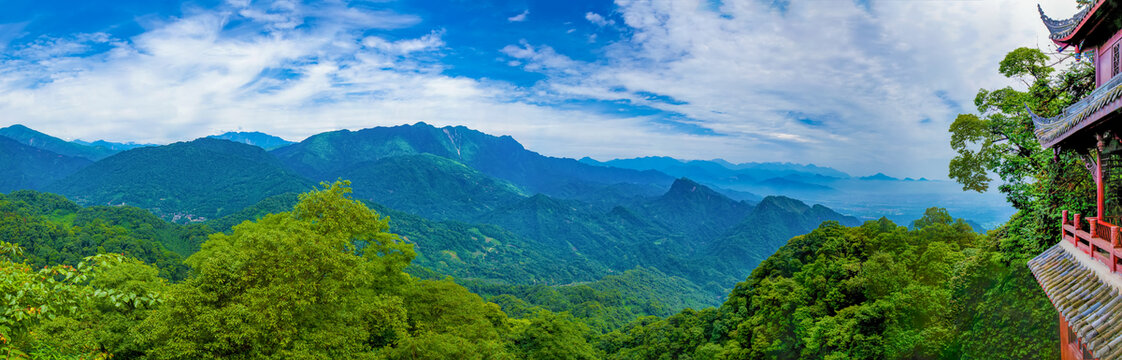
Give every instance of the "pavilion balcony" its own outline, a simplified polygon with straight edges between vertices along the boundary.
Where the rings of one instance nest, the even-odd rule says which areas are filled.
[[[1062,239],[1070,243],[1084,253],[1107,266],[1111,273],[1118,273],[1122,265],[1122,247],[1119,227],[1106,221],[1092,217],[1082,218],[1080,214],[1075,214],[1074,218],[1069,221],[1068,213],[1065,209],[1062,213]]]
[[[1053,117],[1040,117],[1028,109],[1035,125],[1035,135],[1044,147],[1052,147],[1061,142],[1096,126],[1101,120],[1119,109],[1122,104],[1122,74],[1113,77],[1086,97],[1065,109],[1061,114]]]

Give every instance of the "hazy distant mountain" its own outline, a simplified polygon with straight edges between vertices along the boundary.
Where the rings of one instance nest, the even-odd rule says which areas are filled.
[[[720,159],[708,161],[702,160],[685,161],[667,157],[647,157],[628,159],[619,159],[601,162],[586,157],[580,160],[585,164],[640,170],[654,170],[678,177],[686,177],[712,186],[741,188],[740,192],[744,193],[745,197],[752,200],[759,200],[758,196],[743,190],[745,186],[757,191],[772,193],[803,192],[809,191],[817,192],[834,190],[829,186],[824,185],[836,180],[850,178],[847,174],[834,169],[808,165],[784,163],[755,163],[733,164]]]
[[[671,185],[673,178],[655,171],[640,171],[587,165],[572,159],[547,157],[526,149],[510,136],[497,137],[460,126],[437,128],[423,122],[412,125],[373,128],[356,131],[341,130],[314,135],[299,143],[283,147],[272,151],[280,160],[301,174],[316,180],[331,180],[353,165],[390,156],[426,153],[455,160],[488,175],[509,181],[533,193],[540,192],[553,195],[564,195],[565,189],[575,183],[582,183],[606,185],[625,183]]]
[[[129,150],[140,147],[153,146],[159,146],[156,144],[140,144],[133,142],[122,143],[110,142],[103,140],[99,140],[91,142],[87,142],[79,139],[77,139],[70,142],[82,145],[95,147],[99,147],[111,150],[115,152]]]
[[[39,189],[52,182],[68,175],[92,163],[89,159],[61,155],[50,151],[25,145],[15,140],[0,135],[0,193],[6,193],[14,190],[25,189]]]
[[[259,132],[227,132],[223,134],[207,136],[209,138],[222,139],[257,146],[267,150],[271,150],[288,145],[293,144],[293,142],[271,135]]]
[[[899,181],[900,179],[883,174],[879,172],[873,175],[858,178],[862,180],[883,181]]]
[[[776,177],[757,182],[756,185],[763,186],[771,189],[773,193],[782,193],[788,191],[829,191],[834,189],[831,187],[808,182],[800,181],[788,176],[789,177]]]
[[[778,163],[774,162],[760,163],[753,162],[749,163],[734,164],[722,159],[708,160],[683,160],[667,157],[645,157],[626,159],[618,159],[602,162],[586,157],[579,161],[594,165],[615,167],[639,170],[657,170],[673,176],[707,180],[720,180],[735,177],[745,177],[759,180],[793,174],[806,175],[819,175],[834,178],[850,178],[848,174],[829,167],[821,167],[811,164]]]
[[[151,210],[163,218],[182,222],[190,219],[213,218],[238,211],[271,195],[289,192],[302,192],[311,189],[311,183],[286,169],[274,158],[260,148],[224,140],[202,138],[189,142],[181,142],[163,146],[138,148],[120,153],[97,162],[47,187],[50,191],[63,194],[81,204],[108,205],[126,204]]]
[[[0,135],[14,140],[28,146],[46,150],[62,155],[85,158],[94,161],[104,158],[117,152],[113,150],[101,147],[89,146],[66,141],[31,129],[19,124],[15,124],[4,128],[0,128]]]

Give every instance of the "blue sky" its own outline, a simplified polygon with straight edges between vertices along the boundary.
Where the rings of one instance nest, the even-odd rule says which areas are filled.
[[[0,125],[19,123],[68,139],[168,143],[232,130],[263,131],[295,141],[322,131],[425,122],[436,125],[463,125],[497,135],[512,135],[530,149],[552,156],[611,158],[661,155],[681,158],[814,163],[861,175],[882,172],[897,176],[946,178],[948,126],[958,112],[968,111],[977,89],[1017,85],[997,74],[997,61],[1018,45],[1051,49],[1033,4],[1015,0],[953,1],[843,0],[831,1],[718,0],[511,1],[137,1],[51,1],[3,0],[0,11]],[[1056,0],[1042,3],[1052,17],[1066,17],[1075,11],[1073,1]]]

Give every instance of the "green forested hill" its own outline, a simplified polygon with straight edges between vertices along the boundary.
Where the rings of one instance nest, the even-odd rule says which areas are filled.
[[[832,221],[805,235],[795,237],[757,267],[746,281],[739,283],[722,306],[715,309],[687,310],[665,319],[649,318],[635,322],[601,338],[599,345],[611,359],[703,358],[710,359],[1036,359],[1057,358],[1055,316],[1046,298],[1042,297],[1024,263],[1004,263],[996,250],[997,240],[977,235],[961,220],[955,221],[942,209],[930,209],[912,230],[883,219],[848,228]]]
[[[781,196],[770,196],[765,198],[746,216],[737,224],[705,247],[702,252],[718,262],[712,265],[721,273],[738,278],[743,278],[762,261],[792,237],[805,233],[826,221],[836,221],[845,226],[855,226],[860,223],[856,218],[840,214],[824,206],[818,205],[809,206],[801,201]]]
[[[358,164],[390,156],[426,153],[458,161],[488,175],[509,181],[533,193],[544,193],[552,195],[571,195],[571,186],[589,184],[600,186],[624,183],[669,185],[674,179],[658,172],[592,166],[570,159],[547,157],[526,149],[510,136],[497,137],[460,126],[438,128],[423,123],[419,124],[372,128],[355,131],[342,130],[314,135],[299,143],[276,149],[271,152],[297,172],[316,180],[334,180],[343,171]]]
[[[24,189],[39,189],[88,165],[92,162],[86,159],[62,155],[49,151],[25,145],[0,135],[0,192]]]
[[[63,194],[81,204],[114,205],[125,204],[151,210],[161,217],[177,222],[193,221],[218,217],[238,211],[272,195],[288,192],[300,192],[311,188],[311,183],[287,170],[274,158],[259,147],[222,140],[204,138],[188,142],[182,142],[164,146],[138,148],[120,153],[102,160],[48,186],[47,190]]]
[[[0,194],[0,239],[17,244],[24,248],[26,259],[36,266],[60,264],[76,265],[83,257],[104,253],[120,253],[159,267],[162,276],[172,279],[181,279],[186,276],[187,268],[182,262],[184,257],[194,252],[211,231],[201,226],[181,226],[168,223],[141,209],[129,207],[113,207],[97,206],[84,208],[58,195],[25,190],[12,192],[6,195]]]
[[[0,137],[7,137],[25,145],[49,151],[58,154],[73,157],[85,158],[86,160],[96,161],[118,152],[103,147],[95,146],[89,146],[67,141],[42,133],[19,124],[6,127],[0,129]]]
[[[472,279],[504,284],[564,284],[574,282],[595,280],[608,273],[609,269],[590,259],[570,257],[494,225],[471,223],[447,220],[437,221],[389,208],[376,203],[365,203],[390,220],[390,231],[401,236],[408,243],[414,244],[417,256],[412,263],[420,268],[411,269],[418,273],[434,272],[437,279],[447,275],[460,279]],[[218,219],[210,220],[204,223],[217,231],[224,232],[244,221],[257,219],[269,214],[285,211],[297,203],[297,194],[290,193],[270,197],[237,213]]]
[[[483,174],[467,166],[453,160],[429,154],[417,154],[385,157],[374,161],[358,164],[339,173],[341,178],[351,180],[355,197],[385,205],[391,208],[419,215],[436,220],[454,219],[463,221],[470,220],[495,209],[521,200],[527,196],[523,190],[507,182]]]
[[[36,240],[22,242],[23,251],[0,240],[0,288],[15,296],[0,306],[1,351],[65,357],[105,356],[158,359],[179,359],[236,354],[254,358],[282,356],[412,358],[673,359],[822,359],[1047,358],[1055,356],[1054,314],[1022,264],[1009,264],[997,250],[1002,239],[981,236],[940,209],[932,209],[909,229],[882,219],[851,228],[829,221],[810,233],[792,238],[735,288],[721,307],[695,310],[710,301],[693,282],[645,266],[590,282],[564,286],[510,285],[477,279],[457,280],[488,300],[449,280],[422,280],[402,273],[423,246],[389,234],[389,220],[346,198],[345,189],[338,185],[301,196],[292,210],[240,224],[228,233],[212,235],[186,262],[192,271],[176,271],[173,263],[145,260],[186,280],[170,284],[156,277],[156,268],[113,254],[77,260],[78,266],[49,264],[39,271],[18,261],[48,255],[51,243],[96,244],[85,240],[49,243]],[[163,248],[157,243],[138,242],[133,235],[152,231],[157,220],[137,209],[100,207],[84,208],[55,195],[18,191],[0,199],[0,229],[27,239],[44,239],[30,233],[68,233],[118,234],[101,246],[124,245],[126,257],[156,254],[137,250]],[[765,200],[789,211],[801,208],[783,199]],[[240,320],[210,327],[212,317]],[[83,250],[67,247],[57,254],[79,255]],[[690,308],[662,319],[681,306]],[[279,197],[258,209],[282,202]]]
[[[751,204],[743,201],[735,201],[707,187],[686,178],[682,178],[675,181],[666,193],[654,200],[637,207],[647,218],[660,223],[664,226],[677,232],[683,236],[691,237],[690,241],[699,245],[712,240],[743,220],[752,210]]]

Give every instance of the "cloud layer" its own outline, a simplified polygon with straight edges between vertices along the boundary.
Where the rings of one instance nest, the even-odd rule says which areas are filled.
[[[448,55],[470,45],[445,40],[454,28],[428,23],[420,16],[368,4],[231,1],[216,8],[188,9],[180,16],[146,20],[144,32],[124,39],[100,32],[12,41],[21,24],[0,25],[0,47],[9,42],[0,60],[0,122],[24,124],[62,137],[147,142],[181,141],[229,130],[258,130],[296,140],[321,131],[423,122],[439,125],[464,125],[494,134],[511,134],[531,149],[553,156],[610,158],[654,155],[738,161],[810,162],[860,174],[882,171],[899,176],[944,178],[949,153],[946,128],[957,112],[968,111],[976,89],[1013,85],[996,73],[997,61],[1017,46],[1048,46],[1035,7],[1015,0],[971,1],[793,1],[778,8],[773,1],[701,1],[617,0],[611,14],[588,12],[571,20],[589,25],[573,33],[594,48],[595,59],[563,53],[555,42],[522,40],[489,50],[495,61],[542,77],[531,86],[519,86],[499,78],[449,76]],[[1074,13],[1074,6],[1058,0],[1044,6],[1054,18]],[[501,16],[500,21],[533,24],[532,9]],[[399,36],[400,29],[419,36]]]

